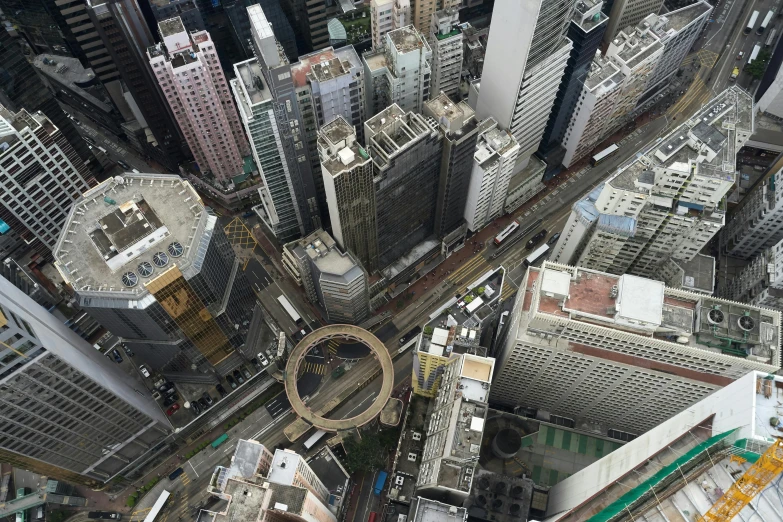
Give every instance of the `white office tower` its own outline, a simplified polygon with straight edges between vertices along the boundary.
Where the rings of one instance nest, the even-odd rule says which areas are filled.
[[[781,317],[779,312],[666,287],[664,283],[627,274],[620,276],[598,271],[545,262],[540,269],[531,267],[524,278],[511,313],[506,343],[498,355],[498,375],[492,386],[491,400],[508,407],[521,406],[539,410],[538,417],[552,415],[579,429],[598,430],[608,435],[610,429],[638,436],[708,395],[752,371],[775,372],[780,366],[779,342]]]
[[[691,261],[724,224],[726,211],[724,198],[735,181],[736,154],[753,132],[752,99],[745,91],[733,86],[713,99],[699,112],[649,148],[640,152],[637,159],[619,169],[616,174],[575,205],[549,260],[617,274],[629,272],[647,277],[661,278],[660,271],[669,259],[685,262]]]
[[[383,45],[363,54],[365,89],[366,117],[370,118],[392,104],[398,104],[403,111],[422,112],[424,102],[429,99],[432,51],[425,38],[412,25],[388,32],[385,36]]]
[[[488,402],[496,359],[463,353],[452,357],[445,363],[440,387],[429,412],[425,444],[421,456],[421,466],[416,480],[417,494],[437,495],[452,504],[460,505],[469,495],[479,455],[488,407]]]
[[[678,70],[682,62],[701,33],[712,12],[712,6],[704,0],[699,0],[689,5],[663,14],[650,14],[644,18],[640,24],[643,28],[649,28],[659,39],[663,46],[663,52],[649,80],[644,94],[640,102],[645,102],[652,95],[666,86],[667,82]]]
[[[779,157],[769,168],[768,178],[754,187],[744,198],[735,209],[720,238],[721,250],[729,256],[748,259],[777,244],[783,239],[783,227],[781,223],[783,219],[783,161]]]
[[[498,128],[496,121],[491,117],[480,123],[478,140],[473,159],[473,163],[464,215],[469,231],[478,231],[496,218],[504,215],[504,205],[509,184],[519,152],[519,145],[509,132]]]
[[[298,210],[295,200],[295,196],[284,148],[280,138],[272,94],[264,78],[258,62],[255,58],[234,64],[235,78],[230,81],[231,87],[245,131],[249,139],[254,160],[264,183],[258,190],[261,201],[257,213],[265,225],[276,237],[285,238],[298,235],[300,230]]]
[[[430,29],[429,39],[432,50],[432,66],[431,91],[435,97],[439,92],[443,92],[453,99],[457,99],[461,76],[463,53],[463,43],[462,34],[459,28],[459,10],[454,7],[433,12]]]
[[[393,16],[394,0],[371,0],[370,7],[372,47],[376,48],[380,46],[386,33],[393,29]]]
[[[566,151],[561,164],[567,168],[580,159],[588,155],[603,139],[617,100],[620,94],[625,80],[625,76],[614,62],[600,55],[600,51],[596,51],[596,56],[590,66],[590,70],[582,88],[578,102],[571,116],[562,145]]]
[[[17,467],[61,480],[98,488],[116,476],[142,463],[154,453],[153,447],[163,442],[172,428],[166,416],[151,397],[148,390],[34,301],[5,278],[0,277],[0,401],[3,421],[0,430],[0,459]]]
[[[476,109],[479,121],[491,116],[497,121],[500,128],[510,131],[519,144],[520,148],[517,170],[524,168],[530,156],[536,151],[541,140],[572,48],[572,42],[565,37],[575,4],[575,0],[532,0],[521,2],[517,0],[498,0],[494,6],[492,23],[489,34]]]

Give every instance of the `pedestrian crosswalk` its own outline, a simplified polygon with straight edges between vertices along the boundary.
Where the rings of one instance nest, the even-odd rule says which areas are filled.
[[[316,363],[305,361],[302,367],[304,367],[304,371],[309,373],[313,373],[319,375],[324,375],[327,369],[326,365],[321,363]]]
[[[186,485],[190,483],[191,481],[191,480],[187,474],[188,473],[183,473],[180,477],[180,481],[184,484]]]
[[[503,288],[501,292],[500,301],[504,301],[510,297],[515,293],[518,288],[510,279],[506,278],[503,283]]]
[[[331,339],[328,343],[328,350],[329,352],[332,356],[336,356],[339,345],[338,341]]]

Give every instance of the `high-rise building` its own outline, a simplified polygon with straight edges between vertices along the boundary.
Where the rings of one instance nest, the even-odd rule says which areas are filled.
[[[411,0],[394,0],[394,3],[392,11],[393,20],[392,21],[392,29],[398,29],[412,24]]]
[[[643,103],[667,85],[667,81],[677,72],[683,60],[690,51],[710,17],[712,10],[712,6],[704,0],[699,0],[691,4],[668,12],[664,14],[649,14],[641,22],[642,27],[646,24],[656,35],[663,45],[663,53],[649,79],[645,92],[639,102]]]
[[[259,5],[262,9],[273,30],[275,37],[282,47],[288,59],[292,61],[296,60],[299,54],[294,31],[280,6],[280,0],[227,0],[222,5],[231,25],[231,29],[236,45],[246,58],[254,57],[250,19],[248,15],[247,7],[251,5]]]
[[[385,34],[393,29],[393,9],[395,0],[371,0],[370,7],[372,45],[374,49],[382,45]]]
[[[619,32],[631,27],[635,26],[651,13],[658,13],[664,2],[663,0],[613,0],[605,5],[608,9],[609,21],[604,37],[604,42],[608,45],[615,37]],[[604,12],[608,12],[605,7]]]
[[[323,228],[329,228],[329,217],[317,146],[318,130],[340,115],[350,124],[361,131],[364,120],[364,71],[361,59],[352,45],[336,49],[329,47],[311,54],[299,57],[299,61],[291,65],[291,73],[296,93],[298,107],[301,113],[320,214],[320,223],[313,223]]]
[[[443,143],[435,213],[435,233],[437,237],[444,237],[456,229],[463,223],[473,164],[472,159],[476,148],[479,131],[479,125],[472,108],[464,101],[455,104],[446,94],[441,93],[424,104],[423,116],[433,118],[438,121],[443,138]]]
[[[568,28],[567,37],[573,44],[559,88],[552,111],[549,118],[539,151],[546,160],[551,172],[558,168],[565,152],[562,143],[572,115],[576,109],[579,97],[607,25],[607,16],[601,12],[602,0],[578,1]]]
[[[465,353],[482,357],[486,356],[487,349],[479,345],[480,337],[480,330],[457,325],[448,329],[434,328],[431,336],[419,335],[414,346],[412,355],[413,361],[411,382],[413,394],[435,398],[442,384],[442,375],[450,359],[458,357]]]
[[[328,22],[336,16],[343,13],[343,7],[340,3],[329,0],[280,0],[282,8],[293,26],[297,39],[297,44],[301,52],[309,53],[323,48],[329,45]],[[349,10],[354,8],[352,3],[346,6]]]
[[[135,352],[138,358],[173,381],[213,383],[243,362],[236,350],[244,344],[256,299],[215,216],[208,211],[191,184],[174,175],[127,173],[124,177],[110,179],[85,192],[73,207],[54,251],[55,263],[65,282],[72,287],[78,304]]]
[[[509,132],[499,129],[495,120],[490,117],[479,124],[477,144],[472,163],[464,216],[469,230],[473,232],[478,231],[496,218],[503,215],[507,192],[519,151],[519,145]]]
[[[439,10],[450,9],[459,9],[461,6],[461,0],[407,0],[410,6],[410,19],[408,23],[414,25],[418,31],[423,34],[427,34],[429,29],[432,15]]]
[[[373,164],[378,253],[378,267],[385,267],[397,260],[435,233],[435,220],[443,145],[443,136],[435,122],[417,113],[404,111],[395,103],[364,123],[365,143]],[[456,177],[460,177],[457,167],[452,171]],[[452,151],[456,153],[460,150],[457,144]],[[451,196],[443,198],[450,204]],[[452,214],[443,218],[453,218]]]
[[[778,119],[783,119],[783,69],[779,69],[774,77],[762,92],[760,92],[761,96],[758,96],[757,106],[760,111],[768,115]],[[760,86],[760,91],[764,87]]]
[[[463,46],[462,33],[459,27],[459,12],[457,8],[449,8],[433,13],[429,34],[430,46],[432,50],[431,79],[431,91],[435,97],[440,91],[453,98],[458,96],[461,78],[463,55]]]
[[[385,36],[384,45],[363,54],[365,89],[366,116],[370,118],[394,103],[404,111],[414,111],[420,113],[423,109],[423,104],[430,96],[430,83],[432,51],[425,38],[412,25],[388,32]]]
[[[5,462],[56,479],[98,487],[132,466],[137,465],[170,433],[171,425],[146,390],[95,349],[4,278],[0,277],[0,393],[3,405],[3,427],[0,436],[0,457]]]
[[[499,0],[495,3],[476,108],[478,119],[483,120],[491,116],[497,121],[499,128],[510,131],[520,146],[517,171],[525,168],[529,158],[537,149],[542,139],[572,47],[571,41],[565,37],[576,4],[575,0],[539,0],[524,2],[512,0]]]
[[[254,160],[260,171],[263,185],[258,188],[261,198],[261,204],[255,207],[263,222],[276,237],[283,238],[298,237],[301,232],[299,215],[284,148],[279,137],[279,129],[273,106],[273,101],[270,90],[266,86],[260,66],[255,58],[234,65],[235,77],[230,82],[244,128],[249,140]]]
[[[783,239],[783,227],[780,223],[783,218],[783,158],[778,157],[769,168],[763,182],[756,184],[734,209],[720,237],[721,250],[729,256],[745,259],[750,259],[766,249],[773,247]]]
[[[304,289],[309,300],[324,309],[330,323],[358,324],[367,318],[370,312],[369,305],[368,279],[366,273],[350,252],[343,253],[337,247],[334,239],[324,231],[319,229],[304,238],[284,245],[282,257],[283,265],[288,272]]]
[[[171,18],[179,17],[186,30],[190,32],[204,31],[206,29],[204,20],[194,0],[150,0],[149,3],[154,17],[157,22],[162,22]]]
[[[299,234],[279,238],[283,241],[289,241],[312,231],[320,218],[320,214],[317,202],[317,193],[314,176],[319,173],[312,171],[308,152],[307,139],[303,117],[298,104],[296,91],[289,61],[276,39],[260,5],[253,5],[247,8],[250,21],[254,52],[272,99],[272,105],[277,123],[278,137],[284,149],[288,172],[295,197],[300,230]]]
[[[376,197],[373,182],[373,164],[368,153],[357,140],[356,129],[341,117],[337,117],[320,129],[318,141],[318,151],[321,161],[322,173],[333,236],[341,247],[355,255],[367,270],[374,271],[378,269],[378,255],[379,250],[377,234]]]
[[[184,136],[203,174],[211,174],[223,188],[230,188],[233,184],[232,179],[244,174],[244,157],[251,154],[224,74],[221,68],[214,44],[206,31],[188,33],[179,17],[157,23],[162,42],[147,50],[150,65]]]
[[[0,0],[0,10],[4,19],[13,24],[13,31],[21,36],[31,48],[34,54],[47,53],[62,56],[78,56],[78,44],[76,50],[72,49],[73,41],[66,36],[67,31],[60,28],[57,19],[50,10],[49,0]]]
[[[302,456],[292,450],[286,449],[277,449],[274,454],[267,477],[268,481],[272,483],[308,489],[318,500],[325,504],[328,504],[329,498],[329,490],[315,473]]]
[[[0,220],[29,243],[36,243],[40,252],[49,255],[55,246],[74,201],[94,183],[85,165],[56,126],[42,113],[29,114],[25,109],[14,114],[0,106],[0,138],[3,144],[0,148]]]
[[[118,75],[110,77],[120,81],[106,86],[112,97],[122,99],[115,102],[118,106],[123,102],[128,105],[135,120],[135,125],[126,126],[126,133],[133,135],[132,140],[137,142],[145,153],[158,162],[172,170],[176,170],[180,162],[191,154],[178,127],[173,113],[166,102],[148,62],[146,50],[154,41],[136,0],[87,0],[87,14],[90,20],[83,25],[92,27],[108,53],[107,58],[116,68]],[[91,61],[90,65],[103,81],[100,64]],[[100,45],[92,34],[89,39],[95,42],[96,48]]]
[[[497,378],[492,386],[492,400],[508,407],[522,407],[538,410],[537,416],[550,415],[549,420],[581,429],[599,429],[615,439],[620,431],[631,437],[645,432],[710,394],[753,371],[774,372],[780,367],[779,341],[781,316],[779,312],[666,287],[662,282],[626,274],[619,276],[597,271],[546,262],[541,268],[530,268],[522,282],[511,313],[506,341],[498,356]]]
[[[735,160],[737,152],[753,133],[752,98],[745,92],[733,86],[709,102],[704,108],[640,154],[636,160],[620,169],[616,174],[576,204],[550,257],[552,261],[618,274],[629,272],[642,276],[660,278],[659,272],[667,260],[691,261],[723,226],[726,212],[725,196],[733,186],[736,172]]]
[[[0,104],[12,111],[27,110],[30,114],[40,111],[56,126],[81,159],[92,172],[100,172],[100,166],[86,143],[82,138],[76,127],[60,107],[55,97],[38,75],[33,65],[28,62],[19,42],[4,29],[0,33],[0,68],[3,72],[0,76]]]
[[[752,258],[748,264],[737,274],[724,280],[719,288],[719,295],[724,298],[779,310],[783,310],[783,239],[776,244],[762,251]]]

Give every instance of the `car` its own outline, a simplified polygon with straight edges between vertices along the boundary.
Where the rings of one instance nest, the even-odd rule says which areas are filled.
[[[545,238],[547,233],[546,229],[542,229],[542,230],[535,234],[526,244],[526,249],[529,250],[533,248]]]
[[[169,480],[173,481],[174,480],[184,473],[184,469],[180,467],[176,469],[168,476]]]
[[[174,384],[170,382],[165,382],[162,384],[158,385],[158,390],[162,392],[165,392],[170,389],[174,387]]]
[[[255,358],[251,359],[251,362],[258,372],[262,370],[261,364],[259,362],[258,358]]]
[[[252,374],[247,368],[243,367],[242,366],[242,371],[246,379],[250,379],[252,376]]]
[[[740,51],[737,56],[736,59],[737,60],[741,60],[743,58],[744,54],[744,52],[742,51]]]
[[[224,397],[228,394],[228,393],[224,387],[220,384],[216,384],[216,389],[221,396]]]
[[[261,355],[260,359],[262,366],[266,366],[269,365],[269,361],[266,357],[262,356]]]
[[[135,354],[127,345],[123,344],[122,345],[123,351],[125,352],[127,356],[132,357],[136,356],[135,355]]]
[[[158,391],[153,391],[152,394],[152,396],[154,400],[158,400],[161,399],[162,396],[161,395]]]
[[[129,170],[131,169],[130,165],[125,162],[121,160],[117,160],[117,164],[124,168]]]
[[[153,385],[154,387],[159,390],[161,386],[162,386],[166,383],[165,379],[161,378],[157,380],[153,383]]]
[[[203,399],[199,399],[198,402],[203,409],[206,410],[209,408],[209,404],[202,398]]]
[[[256,214],[255,213],[253,210],[249,210],[245,212],[242,215],[243,218],[249,218]]]
[[[170,396],[175,394],[176,393],[176,389],[174,387],[170,387],[172,388],[169,388],[163,392],[164,394]]]
[[[198,416],[201,412],[202,410],[198,402],[198,401],[193,400],[190,404],[192,412],[193,412],[194,416]]]
[[[234,370],[233,373],[234,378],[236,379],[239,384],[243,384],[244,383],[244,379],[239,371],[240,370]]]
[[[176,395],[169,396],[164,398],[163,405],[165,406],[169,406],[175,403],[179,400],[179,396],[175,394]]]
[[[139,368],[140,373],[146,378],[149,378],[151,374],[150,373],[148,369],[147,369],[145,365],[140,365]]]
[[[210,407],[213,403],[214,402],[212,397],[206,392],[203,392],[202,397],[206,402]]]
[[[230,376],[226,376],[225,378],[227,382],[231,387],[232,389],[236,389],[237,387],[237,385],[233,378]]]
[[[116,348],[111,351],[111,354],[116,363],[122,363],[123,359],[120,354],[118,350]]]
[[[557,242],[558,238],[559,239],[561,235],[561,233],[559,232],[552,235],[547,242],[548,245],[551,245]]]
[[[180,408],[179,404],[174,403],[176,404],[171,405],[166,412],[168,416],[170,416],[180,409]]]

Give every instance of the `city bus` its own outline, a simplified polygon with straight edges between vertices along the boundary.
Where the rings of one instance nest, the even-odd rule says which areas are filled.
[[[327,433],[323,430],[319,429],[310,437],[305,441],[303,445],[306,450],[309,450]]]
[[[750,34],[754,27],[759,15],[759,11],[753,11],[748,23],[744,30],[744,34]]]
[[[523,262],[523,267],[528,267],[532,265],[544,256],[549,249],[550,248],[548,244],[544,244],[531,253]]]
[[[517,220],[515,220],[505,228],[495,237],[494,242],[497,246],[501,245],[504,240],[517,231],[520,225]]]
[[[591,158],[590,163],[593,167],[594,166],[616,153],[620,148],[615,144],[613,144],[608,147]]]
[[[219,437],[212,442],[211,445],[212,448],[215,449],[221,445],[228,440],[228,435],[224,433],[224,434]]]
[[[154,522],[161,513],[165,506],[170,496],[170,492],[164,489],[160,496],[155,503],[148,513],[143,522]]]
[[[303,324],[302,318],[291,304],[283,294],[277,298],[278,301],[287,313],[297,325]]]

